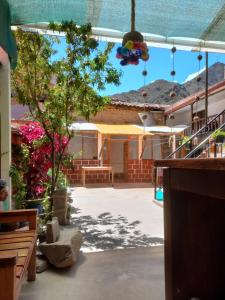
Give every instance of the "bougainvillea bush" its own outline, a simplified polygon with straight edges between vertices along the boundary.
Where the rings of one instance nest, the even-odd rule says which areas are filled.
[[[45,194],[51,182],[51,177],[50,179],[49,172],[52,167],[52,155],[55,155],[55,159],[57,162],[57,157],[63,155],[68,142],[68,138],[58,134],[54,134],[54,143],[49,142],[45,135],[45,131],[39,122],[31,122],[20,127],[20,132],[22,136],[22,140],[23,142],[22,147],[28,151],[27,169],[24,175],[24,179],[27,187],[27,198],[31,199],[35,199],[40,198]]]

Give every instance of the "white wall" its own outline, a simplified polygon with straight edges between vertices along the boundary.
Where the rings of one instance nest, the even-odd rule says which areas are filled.
[[[137,137],[129,141],[129,159],[138,159],[138,142]]]
[[[152,142],[152,137],[146,137],[146,139],[144,143],[144,146],[143,159],[152,159],[153,157],[152,158],[153,154],[152,156],[153,152],[152,147],[153,140]]]
[[[93,159],[95,156],[97,159],[97,139],[95,134],[85,134],[84,132],[83,136],[79,133],[77,133],[71,140],[68,146],[68,152],[75,155],[75,159]]]
[[[114,168],[114,172],[117,173],[123,173],[124,171],[124,143],[127,139],[127,137],[125,136],[113,136],[112,138],[111,136],[110,153],[110,165]]]
[[[209,116],[218,114],[223,110],[225,109],[225,91],[223,91],[219,93],[211,96],[209,96],[208,103],[208,114]],[[188,106],[174,113],[175,118],[172,120],[167,119],[166,125],[171,126],[172,126],[184,124],[188,125],[191,121],[191,108],[189,104]],[[205,98],[197,103],[194,104],[193,108],[193,112],[201,111],[205,109]]]
[[[162,143],[161,138],[160,136],[155,135],[152,140],[153,142],[153,159],[160,159],[162,158],[161,143]]]

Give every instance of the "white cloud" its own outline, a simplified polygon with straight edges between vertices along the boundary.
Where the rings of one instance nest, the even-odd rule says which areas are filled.
[[[193,73],[188,75],[184,82],[182,83],[185,83],[193,79],[199,75],[197,74],[203,73],[201,72],[205,71],[205,67],[198,72]]]

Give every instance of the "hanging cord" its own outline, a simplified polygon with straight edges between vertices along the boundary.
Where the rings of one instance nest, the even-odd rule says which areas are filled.
[[[135,0],[131,0],[131,31],[135,31]]]
[[[201,78],[200,74],[201,64],[202,57],[201,53],[201,49],[200,47],[199,53],[197,58],[198,60],[198,72],[197,83],[197,87],[199,93],[200,88],[200,84]],[[196,96],[196,114],[195,114],[197,117],[197,110],[199,98],[199,96]]]

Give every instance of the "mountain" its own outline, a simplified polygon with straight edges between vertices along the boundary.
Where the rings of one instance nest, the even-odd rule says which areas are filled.
[[[200,73],[201,81],[197,82],[197,76],[190,80],[182,84],[176,83],[171,82],[166,80],[158,80],[143,87],[137,90],[136,91],[132,90],[128,92],[117,94],[111,96],[112,101],[118,101],[132,103],[143,103],[166,104],[170,104],[175,102],[181,99],[191,95],[205,88],[205,78],[206,72],[204,71]],[[223,80],[224,80],[225,68],[225,64],[218,62],[211,66],[208,70],[208,78],[209,86],[213,85]],[[175,91],[177,97],[171,98],[170,95],[171,91]],[[147,96],[143,97],[143,92],[147,92]]]

